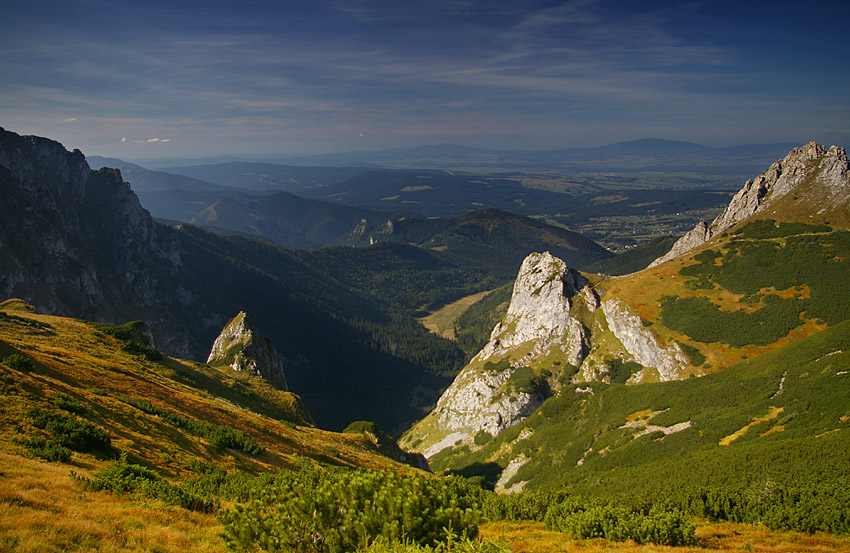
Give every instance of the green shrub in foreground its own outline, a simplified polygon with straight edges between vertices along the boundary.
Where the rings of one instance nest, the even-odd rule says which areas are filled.
[[[68,462],[72,454],[71,450],[59,444],[55,440],[50,440],[43,436],[25,436],[17,440],[18,443],[26,448],[29,453],[38,458],[50,462]]]
[[[215,512],[218,508],[218,501],[202,496],[184,488],[170,483],[159,475],[156,471],[140,465],[127,462],[126,456],[122,455],[120,459],[112,463],[105,469],[96,473],[91,478],[77,477],[72,471],[72,475],[84,487],[91,490],[108,490],[120,495],[127,493],[143,497],[148,497],[191,510],[206,512]]]
[[[153,405],[147,400],[118,395],[114,395],[114,397],[148,414],[154,415],[174,426],[207,440],[215,449],[223,449],[228,448],[240,451],[252,455],[262,455],[266,449],[250,435],[244,431],[230,426],[190,419]]]
[[[111,440],[102,429],[86,421],[70,415],[43,408],[34,408],[27,414],[32,420],[33,426],[43,430],[49,435],[49,440],[58,445],[79,452],[87,452],[106,451],[111,447]]]
[[[11,354],[2,360],[3,364],[13,369],[26,373],[32,372],[35,368],[33,360],[26,356],[21,354]]]
[[[354,551],[365,547],[379,536],[391,540],[405,540],[415,544],[432,546],[445,540],[447,530],[469,538],[476,537],[480,512],[469,496],[458,493],[458,488],[444,480],[425,475],[410,475],[402,476],[365,470],[320,469],[304,467],[301,471],[291,473],[290,479],[276,481],[276,485],[258,491],[252,501],[238,505],[221,515],[227,542],[234,550],[254,550],[307,552],[312,551],[333,553]]]
[[[446,540],[433,547],[419,545],[415,543],[389,540],[380,536],[366,548],[358,550],[358,553],[511,553],[511,548],[504,542],[488,540],[482,541],[450,535]]]
[[[676,510],[670,511],[654,509],[645,514],[628,508],[624,506],[607,504],[608,505],[593,505],[583,510],[571,505],[566,509],[560,509],[556,506],[547,514],[546,521],[548,527],[580,539],[602,538],[612,541],[620,541],[633,540],[639,544],[653,543],[659,545],[690,545],[696,543],[694,526],[689,523],[681,512]]]

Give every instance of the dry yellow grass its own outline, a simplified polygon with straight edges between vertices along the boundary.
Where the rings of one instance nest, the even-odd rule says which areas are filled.
[[[445,306],[438,310],[420,319],[420,322],[431,332],[447,339],[454,340],[454,322],[471,306],[492,292],[492,290],[469,295]]]
[[[375,453],[375,445],[365,436],[324,431],[307,425],[294,426],[233,403],[240,397],[259,406],[273,406],[278,412],[297,414],[299,403],[294,395],[274,389],[258,378],[235,374],[227,368],[217,368],[172,358],[156,364],[121,350],[122,342],[96,332],[89,324],[71,319],[41,315],[4,305],[4,312],[49,325],[49,329],[33,327],[14,320],[0,322],[0,356],[19,350],[37,363],[37,369],[27,374],[0,365],[0,451],[20,454],[21,448],[14,443],[17,426],[26,424],[26,412],[34,406],[48,404],[59,392],[74,397],[86,407],[84,418],[106,430],[118,450],[123,451],[170,476],[180,475],[192,459],[211,460],[222,467],[255,473],[294,466],[302,456],[344,465],[380,468],[401,466]],[[243,429],[267,450],[258,457],[217,450],[204,441],[116,399],[116,394],[147,400],[154,405],[189,418]],[[74,454],[74,462],[100,468],[105,463],[88,455]],[[232,396],[228,399],[211,392],[217,389]]]
[[[757,417],[751,422],[732,434],[725,437],[720,440],[719,445],[724,446],[729,446],[730,444],[744,435],[752,428],[765,422],[776,419],[784,410],[784,407],[779,407],[771,406],[769,413],[761,417]],[[772,432],[768,431],[761,435],[763,436]]]
[[[70,477],[67,466],[44,463],[0,452],[0,552],[47,553],[66,551],[89,551],[98,553],[173,552],[224,553],[228,550],[220,536],[222,528],[215,515],[195,513],[152,500],[133,500],[106,492],[84,492]],[[834,553],[850,551],[850,536],[808,535],[792,532],[776,532],[757,526],[727,523],[710,523],[697,521],[697,533],[700,543],[694,547],[669,547],[608,542],[604,540],[573,540],[560,533],[546,530],[541,522],[504,522],[483,524],[480,539],[507,543],[513,553],[663,553],[706,553],[740,551],[755,551],[763,553]]]
[[[696,249],[691,254],[633,274],[620,277],[610,277],[600,283],[606,294],[624,300],[633,312],[644,320],[653,322],[652,330],[658,335],[662,342],[677,341],[696,347],[705,355],[709,367],[708,372],[714,372],[787,345],[825,329],[826,325],[808,319],[800,326],[790,331],[788,335],[771,344],[763,346],[750,345],[738,348],[719,343],[712,343],[710,348],[700,347],[704,345],[666,327],[660,323],[662,297],[676,295],[683,298],[692,297],[706,297],[725,311],[743,310],[749,312],[759,309],[760,305],[748,305],[741,302],[742,296],[720,288],[694,290],[685,286],[685,279],[678,274],[682,267],[693,264],[693,256],[704,249],[718,246],[713,241],[707,245]],[[770,292],[782,297],[789,297],[797,294],[807,298],[811,292],[805,287],[801,290],[794,289],[779,291],[765,289],[761,292]]]
[[[486,524],[481,527],[481,539],[502,541],[510,546],[512,553],[605,553],[609,552],[626,553],[701,553],[752,551],[763,553],[837,553],[850,551],[850,536],[839,536],[820,534],[811,536],[794,532],[777,532],[758,526],[728,523],[696,522],[699,545],[691,547],[672,547],[651,545],[639,545],[632,542],[613,543],[602,539],[584,540],[573,540],[558,532],[546,530],[542,523],[530,522],[500,522]]]
[[[215,516],[192,512],[155,501],[139,502],[120,498],[109,492],[83,492],[70,477],[67,466],[47,464],[0,452],[0,552],[43,553],[66,551],[87,551],[108,553],[129,552],[223,552],[227,550],[219,535],[221,527]]]

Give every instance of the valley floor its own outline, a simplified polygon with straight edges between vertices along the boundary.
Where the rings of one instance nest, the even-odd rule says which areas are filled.
[[[128,552],[228,552],[220,536],[222,528],[215,515],[196,513],[150,500],[131,500],[106,492],[84,492],[72,479],[67,465],[48,464],[0,452],[0,552],[52,552],[65,551]],[[481,526],[481,539],[506,543],[513,553],[540,553],[547,552],[578,553],[617,552],[621,553],[753,551],[769,553],[820,553],[850,551],[850,537],[819,534],[812,536],[791,532],[775,532],[759,526],[699,521],[696,528],[702,544],[691,548],[613,543],[602,540],[570,540],[560,533],[545,530],[542,523],[520,522],[487,523]],[[88,472],[84,466],[76,469],[81,474]]]

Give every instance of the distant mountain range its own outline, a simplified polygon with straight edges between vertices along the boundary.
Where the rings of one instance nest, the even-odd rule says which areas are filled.
[[[792,143],[754,144],[715,148],[683,141],[646,138],[598,147],[539,150],[503,150],[476,148],[452,144],[442,144],[369,151],[342,152],[315,155],[263,156],[230,156],[178,159],[141,159],[136,162],[150,168],[157,168],[226,163],[235,161],[310,166],[395,168],[459,168],[496,170],[502,168],[552,170],[564,172],[638,170],[657,171],[699,171],[719,173],[748,174],[756,173],[796,145]],[[196,173],[189,176],[204,178]],[[187,174],[173,169],[169,171]]]
[[[575,184],[568,192],[526,187],[523,177],[504,177],[454,173],[442,170],[362,170],[238,163],[182,168],[186,173],[202,176],[216,182],[160,171],[153,171],[117,160],[93,157],[93,167],[106,163],[119,168],[146,208],[157,218],[177,222],[186,222],[268,240],[288,247],[311,248],[342,243],[364,218],[369,225],[382,224],[394,216],[452,218],[483,209],[495,209],[534,217],[573,227],[609,217],[655,216],[681,219],[683,232],[698,220],[688,213],[709,209],[720,210],[728,199],[729,192],[687,179],[667,179],[661,187],[655,178],[607,177],[605,187],[591,183]],[[679,189],[668,189],[671,182],[679,183]]]

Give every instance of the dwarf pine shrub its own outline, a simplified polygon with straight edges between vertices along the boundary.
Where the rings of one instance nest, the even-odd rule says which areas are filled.
[[[366,546],[380,536],[393,540],[406,540],[413,543],[431,546],[444,540],[448,531],[471,538],[477,535],[480,512],[472,499],[444,480],[425,475],[397,475],[366,470],[305,468],[276,480],[275,485],[258,490],[251,501],[237,505],[221,515],[227,543],[235,550],[252,550],[335,553],[353,551]]]

